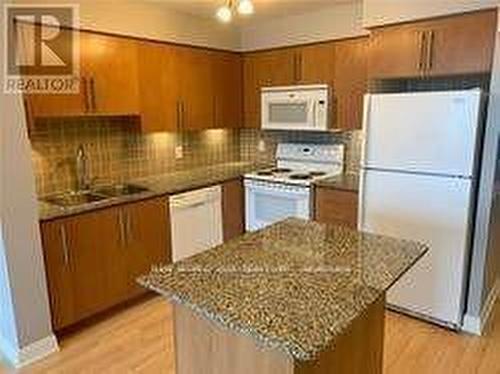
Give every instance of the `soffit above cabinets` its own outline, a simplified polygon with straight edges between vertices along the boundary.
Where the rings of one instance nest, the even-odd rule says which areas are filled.
[[[255,13],[248,18],[238,17],[237,23],[242,23],[259,21],[267,19],[289,15],[293,15],[306,13],[337,4],[352,3],[357,0],[253,0],[255,7]],[[213,18],[218,7],[224,4],[225,0],[151,0],[149,1],[160,2],[179,11],[197,16],[208,18]]]

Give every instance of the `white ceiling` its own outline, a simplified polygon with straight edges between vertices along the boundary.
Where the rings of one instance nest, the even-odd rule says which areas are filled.
[[[247,18],[249,22],[289,15],[301,14],[342,3],[350,3],[357,0],[253,0],[255,7],[255,14],[251,16],[247,17],[238,17],[239,22],[243,21]],[[207,18],[208,17],[213,18],[217,7],[225,3],[227,0],[153,0],[159,2],[171,7],[176,10],[186,13]]]

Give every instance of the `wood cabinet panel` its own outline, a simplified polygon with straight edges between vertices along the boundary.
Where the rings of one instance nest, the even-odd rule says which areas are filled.
[[[422,74],[423,58],[422,54],[424,49],[423,30],[416,24],[407,24],[405,25],[391,26],[380,28],[373,30],[370,38],[369,51],[369,74],[371,78],[415,77]]]
[[[491,71],[493,59],[497,18],[495,10],[488,10],[427,22],[424,26],[430,31],[429,42],[427,74],[431,76],[457,75],[462,74],[487,72]]]
[[[144,289],[138,286],[135,281],[138,276],[147,272],[153,264],[170,261],[170,229],[166,199],[158,198],[122,206],[118,206],[63,219],[42,223],[41,230],[53,325],[56,331],[60,330],[144,293]]]
[[[223,228],[224,241],[230,240],[243,234],[245,230],[245,218],[244,189],[242,180],[238,179],[238,180],[229,181],[223,184],[222,191]]]
[[[178,130],[180,116],[178,106],[181,94],[181,86],[178,78],[179,62],[176,56],[174,48],[164,44],[149,42],[141,42],[139,48],[139,79],[141,110],[141,117],[142,131],[147,132],[172,131]]]
[[[214,127],[219,128],[232,128],[241,127],[242,123],[243,105],[243,85],[242,81],[243,67],[242,58],[239,54],[220,52],[215,52],[213,56],[214,102]]]
[[[69,261],[68,245],[67,230],[64,222],[55,221],[41,224],[42,242],[49,297],[51,307],[52,321],[53,327],[57,330],[65,327],[75,322],[77,318],[74,306],[73,277],[73,273]]]
[[[271,86],[287,85],[294,81],[296,74],[294,59],[295,53],[293,49],[282,49],[278,50],[250,53],[244,56],[244,117],[245,127],[249,127],[260,128],[261,109],[260,100],[260,91],[262,87]]]
[[[497,10],[488,10],[393,26],[382,27],[373,30],[370,40],[369,74],[371,78],[390,78],[448,76],[465,74],[484,73],[491,70],[497,19]]]
[[[138,68],[138,42],[134,40],[104,35],[88,32],[81,32],[80,36],[81,64],[82,74],[87,80],[85,89],[89,94],[89,100],[90,112],[97,114],[116,115],[139,114],[140,110]]]
[[[163,198],[158,198],[128,205],[123,208],[125,230],[126,234],[125,245],[126,257],[128,273],[127,285],[129,296],[135,296],[145,293],[146,289],[138,285],[136,281],[137,277],[148,272],[153,264],[166,263],[171,262],[171,248],[169,214],[167,207],[167,199]]]
[[[335,42],[335,54],[336,58],[333,91],[334,98],[332,103],[333,109],[333,127],[339,129],[362,129],[364,96],[367,91],[367,52],[368,38],[365,37]]]
[[[212,73],[212,52],[206,50],[184,47],[174,47],[179,69],[177,73],[177,79],[180,79],[181,91],[181,126],[182,130],[199,130],[213,127],[214,113],[214,89]]]
[[[306,84],[326,84],[333,86],[335,75],[335,66],[336,60],[335,55],[336,47],[334,42],[330,42],[328,43],[321,43],[297,48],[296,67],[298,72],[297,83]]]
[[[332,189],[321,187],[315,188],[315,220],[320,222],[347,226],[354,229],[357,229],[358,196],[357,192]]]

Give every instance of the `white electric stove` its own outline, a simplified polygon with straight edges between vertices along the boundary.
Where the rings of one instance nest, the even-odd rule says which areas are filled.
[[[246,221],[246,231],[254,231],[289,217],[309,219],[311,215],[311,186],[313,182],[323,178],[328,178],[342,173],[344,168],[344,145],[336,144],[311,144],[286,143],[278,145],[276,155],[277,163],[276,167],[253,172],[245,175]]]

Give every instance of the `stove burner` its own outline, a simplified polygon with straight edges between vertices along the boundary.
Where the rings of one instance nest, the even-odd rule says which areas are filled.
[[[308,174],[313,177],[317,177],[326,175],[326,173],[325,172],[317,171],[313,171]]]
[[[292,171],[291,169],[285,168],[275,168],[271,169],[271,172],[274,173],[288,173]]]
[[[293,174],[288,177],[292,180],[308,180],[312,178],[312,176],[308,174]]]

